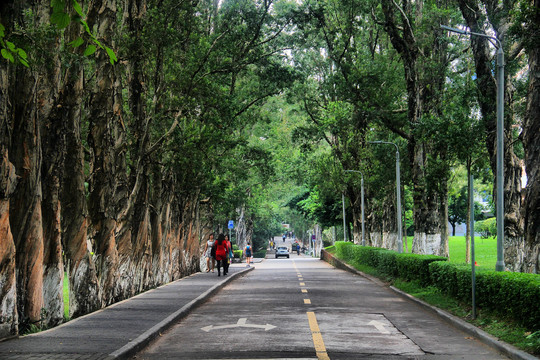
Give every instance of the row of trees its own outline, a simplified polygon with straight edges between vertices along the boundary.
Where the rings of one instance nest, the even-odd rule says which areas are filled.
[[[343,191],[350,200],[356,242],[360,232],[360,175],[345,174],[342,170],[361,170],[366,178],[367,220],[368,241],[375,246],[396,247],[395,198],[394,148],[369,143],[378,140],[392,141],[399,147],[404,164],[402,178],[414,224],[413,252],[448,255],[447,241],[449,212],[448,194],[453,168],[459,165],[480,178],[486,178],[486,168],[493,172],[487,176],[494,186],[495,163],[496,91],[494,49],[485,38],[449,36],[439,25],[467,26],[471,31],[492,34],[501,40],[506,54],[505,121],[505,262],[508,270],[539,272],[539,259],[538,166],[537,155],[540,140],[532,134],[538,126],[538,94],[539,4],[534,1],[497,2],[478,0],[448,2],[430,1],[340,1],[322,0],[306,2],[300,7],[296,20],[302,36],[293,58],[309,79],[295,92],[311,122],[297,129],[297,138],[307,150],[324,143],[328,150],[316,158],[319,169],[314,171],[310,188],[296,204],[320,223],[337,224],[339,194]],[[320,212],[331,207],[312,205],[333,204],[333,216]],[[526,174],[528,185],[522,190],[522,169]]]
[[[227,219],[239,217],[247,239],[254,233],[254,221],[276,227],[274,218],[261,212],[254,214],[252,197],[273,172],[268,152],[251,140],[251,130],[263,101],[295,79],[290,68],[279,60],[281,34],[289,24],[283,16],[276,16],[272,1],[244,1],[110,0],[30,0],[1,2],[0,11],[2,58],[0,65],[0,217],[0,322],[3,336],[25,331],[33,325],[54,326],[64,320],[62,285],[65,271],[69,279],[70,316],[79,316],[199,269],[200,240],[211,231],[222,231]]]

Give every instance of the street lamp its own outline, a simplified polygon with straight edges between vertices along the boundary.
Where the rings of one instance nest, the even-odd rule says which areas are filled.
[[[345,197],[343,192],[342,195],[342,200],[343,218],[343,224],[344,238],[344,242],[348,241],[347,240],[346,233],[346,219],[345,202]]]
[[[401,213],[401,202],[400,179],[400,157],[399,150],[396,144],[391,142],[381,141],[369,141],[369,143],[376,144],[390,144],[395,146],[396,150],[396,182],[397,204],[397,213],[398,237],[398,252],[401,253],[403,252],[402,225]]]
[[[495,37],[480,33],[472,32],[443,25],[440,25],[441,28],[459,34],[483,37],[494,41],[494,43],[490,41],[497,50],[497,104],[497,138],[496,142],[497,146],[496,163],[496,190],[497,198],[496,202],[497,240],[497,254],[496,271],[503,271],[505,270],[503,248],[504,240],[504,164],[503,160],[504,156],[504,69],[504,52],[501,42]]]
[[[361,175],[361,218],[362,242],[362,246],[365,246],[365,231],[364,210],[364,179],[363,174],[361,171],[353,170],[343,170],[346,172],[351,172],[360,173]]]

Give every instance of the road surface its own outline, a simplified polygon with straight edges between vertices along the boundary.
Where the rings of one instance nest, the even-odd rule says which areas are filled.
[[[255,265],[257,269],[228,285],[210,300],[163,334],[133,359],[439,359],[506,359],[502,355],[414,304],[400,297],[390,290],[380,286],[363,277],[339,270],[320,260],[301,255],[291,254],[291,258],[269,259]]]

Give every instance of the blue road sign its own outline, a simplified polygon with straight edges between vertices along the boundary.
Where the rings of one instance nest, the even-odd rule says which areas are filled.
[[[228,225],[228,229],[232,229],[234,228],[234,224],[233,220],[229,220]]]

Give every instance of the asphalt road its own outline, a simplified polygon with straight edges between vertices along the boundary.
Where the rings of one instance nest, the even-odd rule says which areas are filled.
[[[162,335],[132,359],[370,359],[506,359],[503,356],[411,302],[400,297],[391,291],[360,276],[336,269],[320,260],[294,254],[289,258],[269,259],[257,264],[255,270],[226,286],[210,300]]]

